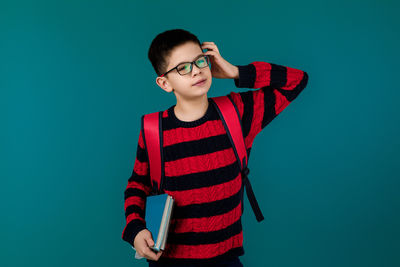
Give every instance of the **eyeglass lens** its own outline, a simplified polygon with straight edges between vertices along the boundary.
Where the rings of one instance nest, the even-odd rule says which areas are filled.
[[[192,68],[192,63],[184,63],[180,65],[178,65],[177,69],[180,74],[183,75],[191,72]],[[208,66],[208,58],[205,56],[203,56],[199,58],[195,61],[196,66],[200,68],[204,68],[204,67]]]

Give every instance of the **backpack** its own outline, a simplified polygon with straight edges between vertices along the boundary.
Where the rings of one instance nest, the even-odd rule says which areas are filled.
[[[248,178],[249,170],[247,166],[248,160],[248,156],[242,132],[242,128],[241,121],[238,109],[229,95],[225,96],[211,97],[211,102],[216,108],[225,128],[231,143],[241,171],[243,180],[241,190],[242,212],[243,214],[243,196],[244,186],[246,186],[246,191],[248,199],[258,222],[260,222],[265,219],[262,214]],[[162,134],[159,133],[162,131],[162,111],[144,114],[141,119],[141,128],[143,134],[143,138],[147,151],[149,162],[151,185],[153,194],[163,194],[164,176],[164,163],[162,150],[163,146]]]

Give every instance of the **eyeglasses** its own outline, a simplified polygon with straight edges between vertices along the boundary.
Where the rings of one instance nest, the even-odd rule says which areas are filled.
[[[181,75],[185,75],[191,72],[193,67],[193,63],[199,68],[203,68],[208,66],[209,64],[209,57],[208,55],[204,55],[192,62],[185,62],[180,64],[161,75],[160,77],[162,77],[164,76],[175,69],[176,69],[179,74]]]

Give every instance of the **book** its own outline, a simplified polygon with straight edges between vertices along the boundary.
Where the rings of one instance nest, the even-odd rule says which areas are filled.
[[[153,239],[155,244],[151,249],[156,253],[165,249],[170,223],[175,202],[173,197],[165,193],[158,195],[151,195],[146,197],[145,211],[145,215],[146,227],[152,234]],[[136,250],[135,258],[138,259],[145,258],[140,256]]]

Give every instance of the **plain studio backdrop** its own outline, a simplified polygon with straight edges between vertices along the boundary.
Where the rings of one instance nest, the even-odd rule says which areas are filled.
[[[142,114],[163,110],[175,104],[175,96],[162,91],[155,83],[156,75],[146,55],[151,41],[158,33],[175,28],[183,28],[197,35],[201,42],[211,41],[216,43],[223,58],[235,65],[245,65],[255,61],[263,61],[300,69],[309,72],[309,83],[303,92],[255,138],[249,161],[250,181],[266,219],[258,224],[246,197],[244,204],[243,224],[245,256],[240,257],[245,266],[305,266],[309,267],[400,266],[400,214],[399,174],[400,126],[398,103],[400,95],[399,76],[399,4],[395,1],[194,1],[22,1],[3,0],[0,4],[0,172],[1,179],[0,266],[147,266],[145,260],[134,260],[134,251],[121,237],[124,224],[124,191],[133,169]],[[208,97],[251,89],[236,88],[232,80],[214,79]]]

